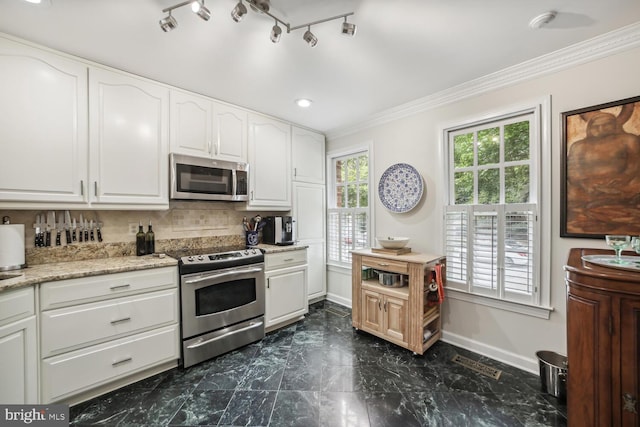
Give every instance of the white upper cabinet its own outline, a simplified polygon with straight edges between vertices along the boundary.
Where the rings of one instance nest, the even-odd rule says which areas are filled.
[[[87,161],[87,66],[43,50],[37,49],[0,37],[0,202],[18,202],[23,204],[51,202],[74,203],[84,203],[86,199]]]
[[[213,112],[212,103],[209,99],[192,94],[176,90],[172,90],[170,95],[171,99],[171,109],[170,113],[171,121],[171,152],[202,157],[210,157],[212,152],[213,139],[212,124]]]
[[[90,199],[93,205],[155,205],[159,208],[168,208],[168,162],[169,90],[164,86],[131,76],[99,68],[91,68],[89,73],[90,111]]]
[[[291,125],[264,116],[249,113],[248,157],[250,168],[250,200],[247,208],[271,208],[275,210],[291,210]]]
[[[325,184],[325,140],[324,135],[292,126],[292,147],[293,169],[293,180],[297,182],[304,182],[320,184]]]
[[[247,113],[245,110],[224,104],[214,102],[213,112],[214,116],[213,125],[214,135],[213,156],[225,160],[247,162]]]
[[[171,152],[202,157],[209,157],[231,161],[246,162],[247,138],[247,112],[241,109],[216,102],[209,98],[177,90],[171,90]]]

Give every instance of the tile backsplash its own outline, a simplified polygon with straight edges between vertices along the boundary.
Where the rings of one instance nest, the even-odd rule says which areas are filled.
[[[135,232],[138,228],[137,224],[142,223],[146,232],[150,221],[152,225],[156,241],[164,240],[229,236],[244,236],[244,230],[242,224],[243,217],[255,216],[258,212],[247,212],[235,210],[235,203],[217,202],[170,202],[170,210],[160,211],[109,210],[70,210],[71,217],[78,221],[81,213],[87,220],[99,221],[102,225],[103,244],[122,244],[127,245],[135,243]],[[25,224],[25,243],[26,249],[34,248],[35,231],[33,226],[36,220],[36,214],[46,214],[47,210],[0,210],[0,216],[9,216],[12,224]],[[259,212],[261,216],[272,215],[283,215],[287,213]],[[59,215],[64,215],[64,210],[56,210],[56,218],[59,222]],[[75,242],[71,245],[93,244],[96,242],[84,243]],[[62,236],[62,246],[66,243],[63,231]]]

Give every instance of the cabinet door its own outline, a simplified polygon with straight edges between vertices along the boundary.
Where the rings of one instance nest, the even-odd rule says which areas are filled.
[[[269,327],[288,320],[295,318],[308,312],[307,293],[307,270],[305,266],[304,268],[293,268],[266,273],[266,283],[265,326]]]
[[[314,243],[310,242],[305,244],[309,247],[307,248],[309,277],[308,294],[309,300],[326,295],[326,248],[324,242],[318,242]]]
[[[576,372],[580,375],[567,375],[567,406],[569,426],[602,426],[611,424],[611,398],[612,386],[611,381],[612,349],[611,338],[609,330],[612,321],[611,314],[611,298],[606,295],[571,287],[567,300],[567,345],[568,363],[572,372]]]
[[[365,289],[363,288],[361,298],[362,298],[361,311],[361,328],[364,330],[368,330],[377,332],[382,330],[383,325],[382,314],[382,308],[383,298],[379,293]]]
[[[171,109],[170,113],[171,121],[171,152],[202,157],[207,157],[211,156],[213,150],[212,117],[212,102],[208,99],[195,95],[175,90],[172,90],[170,95],[171,99]]]
[[[88,146],[87,129],[87,67],[82,64],[8,40],[0,38],[0,128],[0,140],[3,148],[0,157],[0,200],[20,202],[86,202],[85,192],[88,174],[87,155]]]
[[[292,134],[293,181],[325,184],[325,140],[324,135],[299,128],[293,126]]]
[[[384,321],[383,333],[391,340],[400,342],[404,344],[408,343],[407,329],[408,321],[407,301],[397,298],[389,296],[386,296],[383,303]]]
[[[165,87],[118,73],[97,68],[91,68],[89,77],[90,103],[90,121],[91,179],[90,183],[91,199],[94,204],[107,204],[154,205],[158,208],[168,207],[168,91]]]
[[[250,198],[249,207],[270,207],[278,209],[291,209],[291,148],[290,125],[256,114],[249,114],[249,123],[248,156],[250,166]]]
[[[38,403],[37,376],[37,367],[38,363],[36,335],[36,316],[31,317],[0,327],[0,401],[4,404],[13,404]]]
[[[296,220],[296,239],[302,241],[323,241],[325,238],[325,220],[326,216],[325,207],[325,187],[321,185],[298,183],[294,183],[294,203],[293,214]]]
[[[213,153],[214,157],[230,161],[247,162],[247,111],[223,104],[215,103],[213,110],[213,127],[215,136],[214,140]]]
[[[636,298],[632,299],[623,298],[621,302],[621,324],[620,328],[621,338],[621,390],[619,391],[621,406],[621,426],[636,426],[640,425],[640,403],[637,402],[640,400],[640,299]]]

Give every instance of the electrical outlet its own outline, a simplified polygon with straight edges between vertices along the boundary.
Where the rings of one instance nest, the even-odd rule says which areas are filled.
[[[138,223],[129,223],[129,233],[130,235],[134,235],[137,234],[139,225]]]

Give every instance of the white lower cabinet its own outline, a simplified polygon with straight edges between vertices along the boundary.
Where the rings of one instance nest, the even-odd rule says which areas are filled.
[[[266,282],[265,305],[265,326],[267,330],[273,330],[279,326],[283,326],[300,318],[308,312],[308,302],[307,297],[308,279],[307,256],[306,249],[302,249],[265,255],[265,276]]]
[[[37,368],[38,362],[34,292],[33,286],[26,288],[3,292],[0,296],[0,404],[38,404],[38,391]]]
[[[93,390],[108,390],[110,382],[118,386],[140,379],[146,370],[150,374],[157,373],[152,369],[166,364],[175,366],[180,356],[177,268],[173,267],[161,268],[45,283],[40,286],[41,311],[40,316],[40,332],[41,373],[40,396],[42,403],[55,402],[74,402],[85,400],[77,397],[84,394],[89,397]]]

